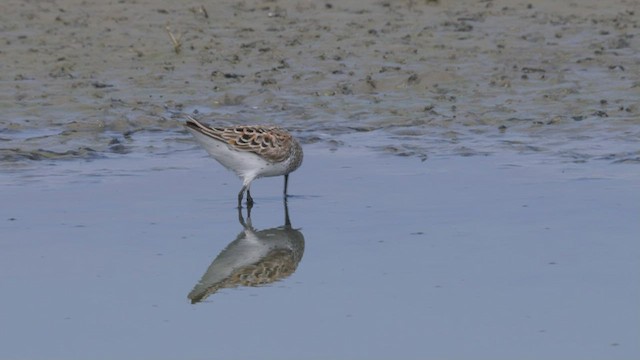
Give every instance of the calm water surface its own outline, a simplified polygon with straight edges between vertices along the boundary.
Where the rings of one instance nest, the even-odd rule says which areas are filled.
[[[59,162],[28,171],[1,174],[3,205],[0,209],[1,358],[5,359],[158,359],[253,358],[272,359],[497,358],[542,359],[588,358],[631,359],[640,354],[640,328],[638,271],[640,248],[638,244],[640,191],[636,166],[598,162],[584,164],[551,162],[540,156],[442,157],[424,161],[352,149],[327,150],[325,146],[307,146],[304,166],[291,176],[288,208],[292,224],[289,234],[281,231],[286,219],[281,194],[282,178],[256,181],[252,191],[257,203],[250,215],[255,237],[247,236],[233,205],[240,183],[197,148],[165,157],[110,159],[87,162]],[[265,285],[215,288],[211,270],[229,271],[233,262],[251,270],[244,283],[260,277]],[[271,252],[264,236],[277,236],[277,252]],[[194,305],[188,296],[204,288],[206,293]],[[246,259],[256,257],[263,270]]]

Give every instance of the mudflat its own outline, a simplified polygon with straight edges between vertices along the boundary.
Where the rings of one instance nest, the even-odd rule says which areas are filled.
[[[22,159],[65,158],[92,158],[111,153],[172,151],[183,134],[178,113],[189,112],[219,121],[279,124],[295,130],[307,142],[322,142],[341,147],[343,134],[361,132],[360,145],[395,154],[425,157],[436,155],[477,155],[502,151],[543,152],[566,161],[600,160],[638,162],[639,110],[638,1],[371,1],[218,1],[211,3],[192,1],[81,1],[29,2],[9,0],[0,4],[0,28],[3,34],[0,109],[1,161],[14,163]]]

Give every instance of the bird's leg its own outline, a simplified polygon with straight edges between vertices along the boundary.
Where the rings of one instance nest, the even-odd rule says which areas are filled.
[[[238,209],[241,209],[242,207],[242,201],[244,193],[247,188],[247,186],[243,186],[241,189],[241,190],[238,195]]]
[[[284,196],[286,200],[287,196],[288,179],[289,174],[285,174],[284,177]]]
[[[251,189],[247,188],[247,206],[248,208],[252,207],[254,202],[252,198],[250,192],[250,190]]]

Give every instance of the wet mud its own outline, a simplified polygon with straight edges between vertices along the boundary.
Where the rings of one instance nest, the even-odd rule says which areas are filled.
[[[640,2],[627,0],[566,2],[546,1],[357,1],[323,2],[292,0],[188,2],[156,1],[117,2],[59,0],[49,2],[8,0],[0,4],[0,30],[2,34],[0,88],[0,162],[5,166],[26,166],[34,160],[90,159],[135,153],[160,154],[194,146],[181,124],[183,112],[221,123],[270,123],[290,128],[306,143],[324,142],[328,147],[362,147],[401,156],[462,156],[485,155],[503,151],[547,154],[551,160],[583,162],[595,159],[621,163],[640,163],[637,140],[640,135],[640,40],[638,34]]]

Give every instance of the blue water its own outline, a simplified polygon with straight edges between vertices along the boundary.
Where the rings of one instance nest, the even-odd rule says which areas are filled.
[[[291,176],[289,208],[292,224],[304,235],[304,254],[294,274],[266,286],[222,289],[194,305],[187,297],[215,258],[243,231],[234,205],[241,182],[196,148],[164,157],[126,157],[85,162],[58,162],[26,173],[1,174],[0,241],[0,359],[243,359],[423,359],[427,358],[630,359],[640,356],[639,282],[640,180],[635,165],[604,163],[550,163],[542,156],[433,157],[424,162],[417,158],[390,156],[361,149],[329,151],[324,145],[306,146],[305,164]],[[283,225],[282,178],[260,179],[251,187],[256,203],[250,216],[257,231]]]

